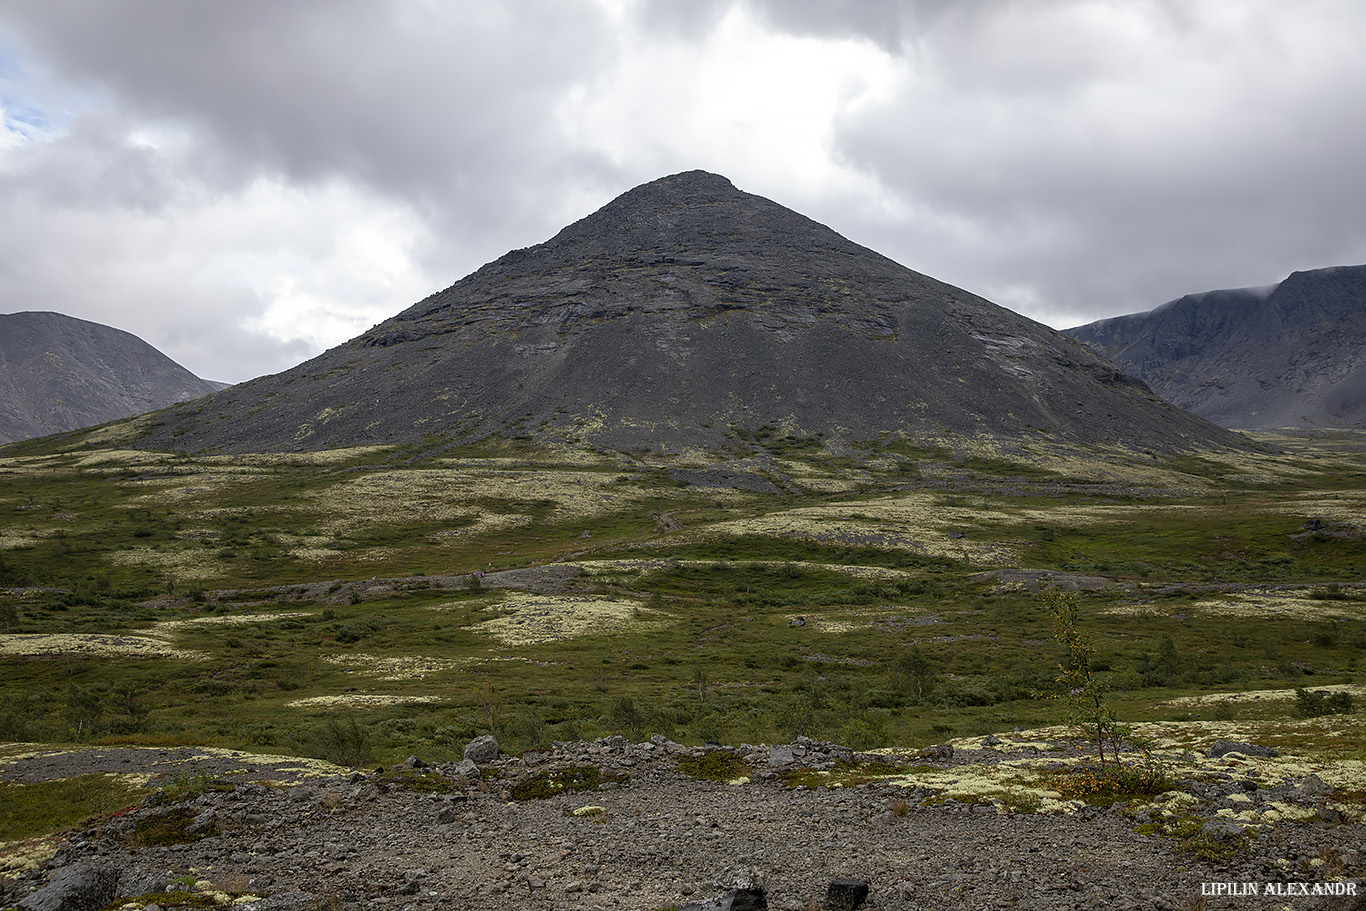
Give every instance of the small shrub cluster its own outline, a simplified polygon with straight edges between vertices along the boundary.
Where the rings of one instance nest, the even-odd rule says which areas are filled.
[[[726,782],[749,776],[750,772],[741,755],[732,750],[721,749],[708,751],[700,755],[690,755],[679,758],[678,770],[694,780]]]
[[[124,838],[125,845],[132,848],[186,844],[220,834],[215,825],[194,826],[196,813],[188,806],[177,806],[165,811],[147,815],[137,820],[132,829]]]
[[[621,773],[606,774],[598,767],[590,765],[577,765],[561,769],[544,772],[518,782],[511,787],[510,794],[512,799],[518,802],[549,798],[561,793],[596,790],[606,783],[624,784],[629,777]]]
[[[1143,761],[1131,763],[1112,762],[1103,767],[1089,765],[1062,773],[1054,779],[1053,785],[1065,800],[1081,800],[1090,805],[1109,806],[1119,801],[1137,797],[1152,797],[1172,789],[1174,784],[1166,766],[1150,754],[1145,754]]]
[[[235,790],[235,784],[198,769],[191,772],[175,774],[156,796],[155,803],[161,804],[184,803],[206,793],[229,793]]]
[[[1296,698],[1295,713],[1300,718],[1318,717],[1335,714],[1351,714],[1354,708],[1353,699],[1350,693],[1344,692],[1311,691],[1298,687],[1295,691]]]

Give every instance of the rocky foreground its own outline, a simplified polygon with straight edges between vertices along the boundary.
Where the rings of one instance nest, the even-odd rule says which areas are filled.
[[[894,760],[805,739],[783,746],[691,749],[657,737],[637,745],[615,737],[511,757],[501,756],[489,737],[473,743],[462,764],[433,767],[415,758],[397,768],[345,774],[291,762],[268,764],[226,752],[120,749],[28,756],[3,768],[7,781],[136,768],[160,774],[168,787],[135,809],[71,834],[45,864],[2,881],[0,907],[48,911],[117,907],[156,909],[226,905],[257,911],[378,908],[689,909],[984,909],[1366,908],[1362,875],[1366,828],[1333,810],[1335,794],[1314,777],[1270,785],[1234,775],[1182,782],[1181,804],[1188,819],[1216,821],[1194,841],[1138,831],[1162,811],[1124,806],[1056,814],[1012,812],[999,802],[964,803],[927,789],[876,781],[842,787],[822,787],[819,770],[872,772]],[[1301,820],[1244,831],[1219,808],[1271,805],[1302,808]],[[943,749],[919,761],[966,775],[1001,758],[985,743],[981,750]],[[729,761],[749,773],[730,782],[699,780],[679,770],[725,770]]]

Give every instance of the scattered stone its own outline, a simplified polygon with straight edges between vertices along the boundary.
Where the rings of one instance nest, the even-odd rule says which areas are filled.
[[[1296,793],[1301,796],[1308,797],[1316,796],[1331,793],[1334,789],[1324,782],[1318,775],[1311,773],[1297,786]]]
[[[827,888],[826,895],[825,911],[853,911],[862,906],[867,899],[869,892],[869,884],[861,880],[849,878],[840,878],[831,881]]]
[[[241,911],[315,911],[319,906],[319,901],[317,897],[309,893],[300,891],[290,891],[270,896],[260,901],[240,906]]]

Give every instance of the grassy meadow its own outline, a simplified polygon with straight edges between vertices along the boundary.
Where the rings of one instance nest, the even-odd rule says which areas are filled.
[[[458,758],[471,737],[494,732],[507,751],[619,733],[637,740],[657,731],[684,742],[787,742],[800,733],[861,748],[914,745],[1059,723],[1065,711],[1052,695],[1062,654],[1038,590],[1050,577],[1078,591],[1082,620],[1117,717],[1134,722],[1244,723],[1292,738],[1326,701],[1307,705],[1297,689],[1347,693],[1360,708],[1366,679],[1366,434],[1260,435],[1272,450],[1169,458],[1122,451],[1087,457],[1063,449],[885,443],[847,450],[771,433],[724,466],[755,481],[753,490],[698,483],[717,456],[598,452],[500,439],[446,450],[434,445],[271,455],[192,456],[121,449],[116,426],[0,448],[0,741],[66,744],[207,745],[312,756],[351,765]],[[1333,749],[1362,752],[1366,741],[1357,711],[1329,716]]]

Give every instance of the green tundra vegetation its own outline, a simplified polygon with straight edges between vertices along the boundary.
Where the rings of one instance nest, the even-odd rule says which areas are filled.
[[[638,740],[657,732],[685,742],[787,742],[800,733],[867,749],[1056,724],[1067,714],[1056,696],[1065,656],[1043,590],[1074,590],[1075,622],[1087,637],[1087,678],[1104,687],[1106,708],[1122,721],[1265,721],[1269,738],[1307,738],[1301,719],[1330,720],[1339,735],[1322,748],[1362,753],[1360,657],[1366,650],[1366,433],[1258,435],[1266,450],[1180,456],[896,440],[849,448],[768,429],[723,465],[734,486],[708,486],[718,455],[601,452],[513,439],[267,455],[186,455],[121,449],[118,425],[0,448],[0,741],[69,744],[208,745],[313,756],[351,765],[386,764],[414,753],[434,762],[457,758],[470,738],[492,732],[508,752],[617,733]]]

